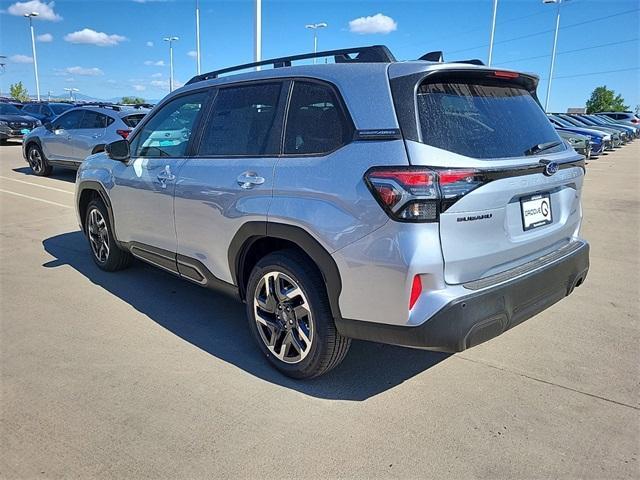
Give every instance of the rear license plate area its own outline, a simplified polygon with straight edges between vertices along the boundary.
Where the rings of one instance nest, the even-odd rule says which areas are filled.
[[[524,231],[526,231],[541,227],[552,223],[553,221],[550,194],[548,193],[541,193],[520,198],[520,202],[523,226]]]

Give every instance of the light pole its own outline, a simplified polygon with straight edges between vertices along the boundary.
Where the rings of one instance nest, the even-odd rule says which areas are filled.
[[[489,49],[488,60],[488,66],[491,66],[493,53],[494,36],[495,32],[496,20],[498,0],[493,0],[493,8],[492,25],[491,29]]]
[[[175,36],[169,36],[171,37],[167,37],[163,38],[163,40],[169,43],[170,57],[170,92],[172,92],[174,88],[174,78],[173,55],[173,42],[179,40],[179,37]]]
[[[25,13],[24,16],[29,19],[32,46],[32,50],[34,66],[35,78],[36,88],[37,100],[40,101],[40,90],[38,73],[37,60],[36,50],[34,29],[32,21],[33,17],[40,15],[36,12],[32,12],[30,13]]]
[[[320,22],[320,23],[309,24],[305,25],[305,28],[313,30],[314,46],[314,54],[317,53],[317,43],[318,45],[317,33],[318,29],[323,28],[327,28],[328,24],[324,22]],[[314,58],[312,63],[316,64],[316,58]]]
[[[69,92],[70,97],[70,101],[72,102],[74,101],[74,97],[73,96],[74,92],[79,92],[79,89],[75,88],[64,88],[64,90]]]
[[[196,17],[196,48],[197,70],[197,74],[200,75],[201,71],[201,61],[200,38],[200,17],[199,0],[196,0],[196,9],[195,13]]]
[[[3,55],[0,55],[0,75],[5,73],[6,66],[6,62],[5,61],[7,57]],[[2,94],[2,86],[0,82],[0,97]]]
[[[261,29],[262,5],[262,0],[255,0],[254,35],[254,62],[261,62]],[[257,66],[255,70],[260,71],[260,66]]]
[[[547,112],[550,99],[552,79],[555,63],[556,52],[558,36],[560,21],[560,8],[562,3],[569,0],[543,0],[543,4],[547,4],[556,3],[556,24],[550,65],[547,88],[545,103],[545,112]]]

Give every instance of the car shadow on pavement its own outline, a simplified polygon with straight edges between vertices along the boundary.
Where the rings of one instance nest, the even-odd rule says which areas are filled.
[[[303,381],[290,379],[271,367],[258,348],[248,328],[244,305],[222,294],[197,286],[137,260],[129,269],[115,273],[104,272],[93,263],[83,234],[78,231],[54,236],[43,241],[44,250],[55,258],[42,266],[49,268],[69,265],[93,282],[129,304],[169,331],[199,348],[259,378],[314,397],[339,400],[362,401],[396,386],[447,358],[448,354],[397,347],[355,340],[345,361],[334,370],[319,378]]]
[[[71,183],[75,183],[76,177],[76,172],[75,170],[59,168],[54,167],[52,172],[49,178],[57,180],[65,181]],[[24,174],[24,175],[35,176],[32,171],[30,167],[26,166],[12,169],[14,172]]]

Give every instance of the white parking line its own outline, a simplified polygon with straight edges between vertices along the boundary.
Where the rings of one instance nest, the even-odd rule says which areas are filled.
[[[0,189],[0,192],[9,194],[33,200],[38,201],[49,204],[70,209],[74,207],[67,205],[43,199],[40,198],[22,194],[2,189]]]
[[[34,186],[50,190],[64,193],[73,195],[75,193],[70,191],[53,187],[43,185],[35,183],[4,176],[0,176],[0,179],[3,179],[12,181],[25,184]]]

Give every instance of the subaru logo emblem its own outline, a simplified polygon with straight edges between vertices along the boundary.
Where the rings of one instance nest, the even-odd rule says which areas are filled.
[[[545,164],[544,173],[547,176],[551,176],[555,174],[559,169],[559,167],[558,163],[554,162],[550,162]]]

